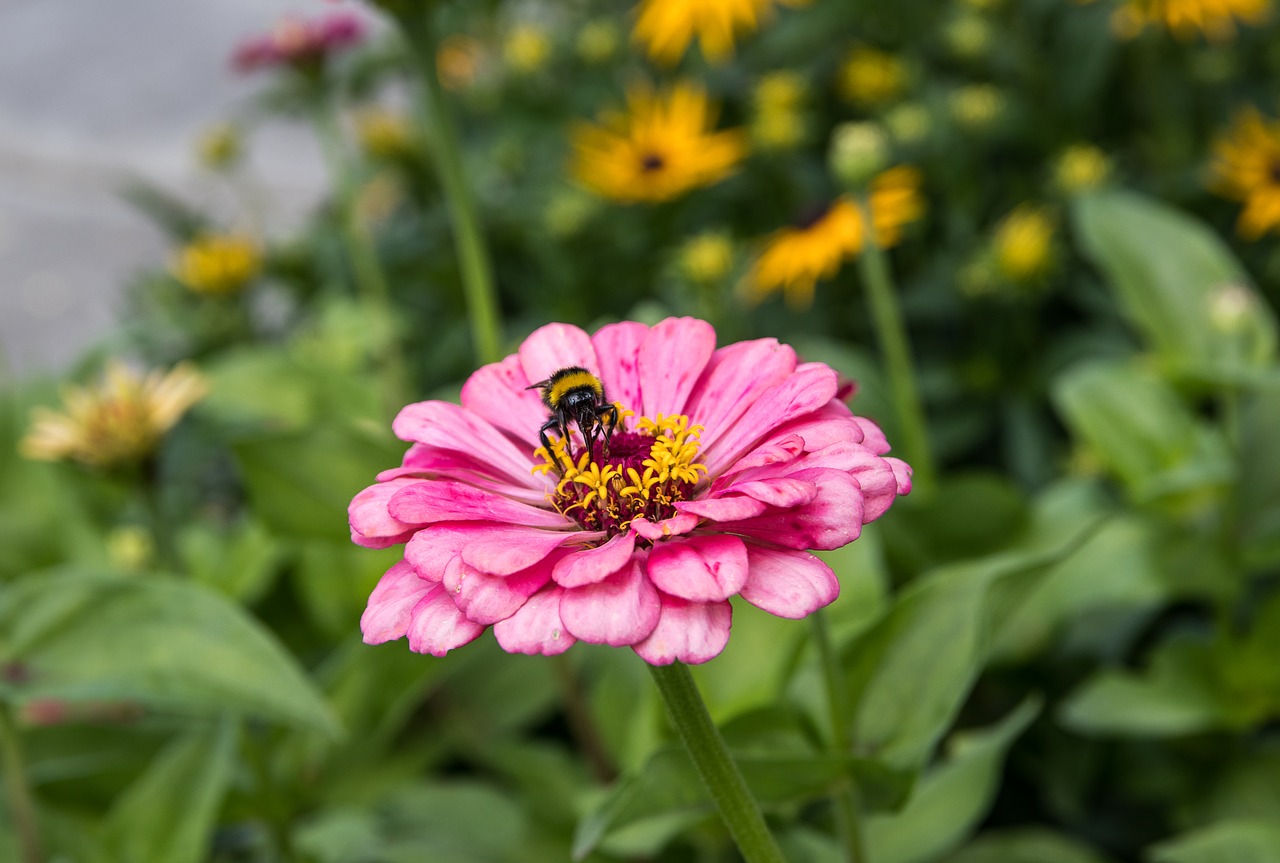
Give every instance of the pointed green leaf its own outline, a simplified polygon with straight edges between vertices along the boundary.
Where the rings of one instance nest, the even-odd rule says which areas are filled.
[[[1273,818],[1268,820],[1239,820],[1222,822],[1183,834],[1153,847],[1148,855],[1151,863],[1274,863],[1280,859],[1280,828]]]

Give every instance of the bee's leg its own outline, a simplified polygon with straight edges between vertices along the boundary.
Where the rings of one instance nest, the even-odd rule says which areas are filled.
[[[559,430],[562,439],[566,437],[562,426],[558,419],[553,417],[546,422],[539,430],[539,434],[541,442],[547,453],[549,459],[554,465],[556,461],[554,451],[551,441],[546,433],[551,430]],[[556,467],[558,470],[561,466],[556,463]]]
[[[619,412],[616,406],[609,404],[600,411],[600,417],[608,417],[607,421],[601,419],[601,424],[604,430],[604,449],[607,454],[611,439],[612,433],[616,428],[620,420],[619,416]]]

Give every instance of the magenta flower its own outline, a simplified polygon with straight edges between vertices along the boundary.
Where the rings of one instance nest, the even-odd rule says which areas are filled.
[[[287,17],[279,21],[269,33],[248,39],[241,43],[233,53],[232,64],[237,71],[246,72],[266,67],[287,66],[304,71],[317,70],[329,55],[361,41],[365,33],[365,25],[362,19],[351,12],[339,10],[316,19],[306,20],[295,17]]]
[[[710,324],[682,317],[650,327],[633,321],[606,326],[592,336],[573,326],[552,323],[534,332],[511,357],[476,371],[463,387],[460,406],[435,400],[409,405],[395,418],[394,433],[412,444],[402,462],[356,496],[349,509],[352,539],[374,549],[405,543],[405,557],[383,575],[360,622],[367,644],[408,637],[410,650],[439,656],[476,638],[489,626],[507,652],[556,655],[578,641],[632,647],[649,664],[702,663],[721,653],[729,638],[733,595],[778,616],[799,619],[835,600],[840,587],[831,569],[808,550],[843,547],[910,488],[911,468],[886,454],[889,448],[880,430],[837,399],[836,372],[821,363],[798,363],[794,350],[770,338],[717,348]],[[548,411],[530,385],[574,365],[596,374],[623,417],[606,444],[602,433],[588,451],[575,425],[567,442],[553,434],[550,454],[538,442]]]

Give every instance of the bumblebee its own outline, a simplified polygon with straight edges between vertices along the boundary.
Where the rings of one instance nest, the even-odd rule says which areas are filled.
[[[603,385],[599,378],[585,368],[574,366],[559,369],[548,378],[525,388],[540,390],[542,402],[550,412],[550,416],[539,430],[540,439],[548,454],[554,452],[547,432],[555,429],[567,443],[570,422],[576,423],[585,441],[587,452],[591,452],[598,436],[602,434],[606,451],[612,434],[619,421],[618,409],[606,399]]]

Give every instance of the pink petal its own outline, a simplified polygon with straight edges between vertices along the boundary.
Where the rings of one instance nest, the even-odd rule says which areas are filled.
[[[804,438],[796,434],[787,434],[756,447],[722,472],[713,485],[713,489],[727,485],[726,479],[748,469],[776,465],[786,465],[795,461],[804,451],[806,443]]]
[[[440,450],[461,451],[488,465],[490,476],[497,470],[518,485],[540,489],[545,485],[541,479],[535,481],[531,471],[535,463],[532,456],[532,445],[524,452],[487,421],[463,407],[440,401],[429,401],[407,405],[393,421],[393,432],[403,440],[419,442]]]
[[[890,446],[878,425],[870,419],[855,416],[854,420],[864,432],[864,438],[862,443],[878,455],[882,455],[890,451]]]
[[[422,480],[406,478],[376,484],[364,489],[355,496],[348,508],[349,522],[354,542],[365,547],[384,548],[406,541],[409,535],[422,525],[404,522],[392,516],[389,511],[389,501],[397,493],[409,487],[422,484]]]
[[[694,529],[699,522],[699,518],[695,514],[681,512],[676,515],[658,522],[651,522],[642,516],[636,517],[630,524],[630,528],[641,538],[652,542],[688,533]]]
[[[708,362],[715,348],[715,332],[709,323],[692,318],[669,318],[652,327],[639,350],[638,364],[645,416],[654,417],[660,414],[683,414],[689,396]]]
[[[746,548],[741,539],[726,535],[702,535],[655,544],[649,555],[646,570],[649,578],[658,589],[673,596],[697,602],[724,600],[738,592],[745,583],[748,575]]]
[[[414,535],[406,547],[406,557],[423,578],[442,578],[446,566],[453,557],[460,554],[466,564],[487,573],[502,576],[512,574],[538,563],[563,544],[584,544],[603,539],[601,532],[575,531],[552,531],[514,525],[480,522],[444,522],[424,528]]]
[[[724,435],[713,445],[702,449],[702,455],[710,476],[715,477],[774,429],[791,420],[817,410],[831,400],[836,388],[836,373],[824,364],[806,364],[778,384],[762,393]]]
[[[500,477],[493,477],[491,465],[463,452],[455,450],[442,450],[415,442],[407,451],[401,467],[385,470],[376,475],[377,482],[386,482],[405,477],[424,479],[450,479],[463,481],[536,506],[544,504],[547,491],[554,485],[551,481],[534,475],[532,481],[534,487],[528,486],[529,480],[523,480],[520,486]]]
[[[793,509],[772,509],[760,516],[736,522],[718,524],[718,528],[775,545],[797,549],[834,549],[853,541],[860,535],[864,512],[862,493],[856,479],[844,472],[826,469],[815,469],[796,473],[796,478],[814,482],[818,493],[811,503]]]
[[[618,571],[628,563],[635,548],[636,534],[629,530],[611,538],[608,542],[596,547],[571,552],[556,564],[551,576],[560,585],[566,587],[578,587],[599,582]]]
[[[765,611],[784,618],[799,619],[833,602],[839,596],[840,584],[830,567],[814,555],[801,551],[766,548],[752,543],[747,543],[749,570],[747,582],[739,594],[747,601]]]
[[[442,584],[452,595],[452,600],[459,610],[471,621],[482,624],[492,624],[510,617],[535,593],[550,580],[551,566],[546,559],[525,570],[508,576],[496,576],[485,573],[467,565],[459,555],[446,567]]]
[[[890,466],[895,476],[898,486],[897,495],[905,495],[911,493],[912,487],[913,469],[905,462],[899,459],[886,456],[885,460]]]
[[[729,640],[733,608],[727,601],[707,603],[686,602],[676,597],[662,596],[661,601],[661,614],[657,625],[646,640],[632,646],[636,653],[650,665],[668,665],[677,660],[689,664],[698,664],[708,661],[721,653]]]
[[[716,522],[738,521],[763,514],[768,508],[766,504],[754,499],[740,495],[730,494],[726,496],[683,502],[677,502],[675,506],[679,512],[695,515]]]
[[[582,641],[617,646],[630,645],[641,641],[652,632],[658,621],[660,604],[657,591],[645,576],[639,558],[633,558],[632,564],[599,583],[565,590],[559,609],[561,618],[567,630]]]
[[[533,442],[537,439],[537,431],[546,418],[547,412],[537,391],[526,389],[533,381],[528,379],[518,356],[512,355],[499,362],[485,365],[472,374],[461,390],[461,404],[497,428],[512,434],[518,440]]]
[[[600,376],[609,400],[619,402],[627,408],[638,411],[642,405],[642,398],[638,359],[639,351],[649,331],[649,326],[636,322],[621,322],[603,327],[592,336],[591,340],[600,364]]]
[[[559,512],[526,504],[465,483],[442,480],[417,482],[401,489],[391,498],[388,506],[393,517],[417,525],[425,525],[445,521],[490,521],[553,529],[570,527],[573,523]]]
[[[448,651],[469,643],[483,633],[486,627],[468,620],[456,607],[443,585],[437,584],[431,588],[412,610],[412,620],[407,631],[410,649],[415,652],[424,653],[440,657],[445,655]]]
[[[512,653],[551,655],[562,653],[578,641],[568,632],[561,619],[559,608],[565,592],[563,588],[550,585],[534,595],[517,611],[510,617],[495,624],[493,630],[499,645],[506,651]]]
[[[812,483],[789,476],[756,480],[734,484],[731,488],[733,492],[741,494],[775,507],[790,508],[803,505],[812,501],[818,492]]]
[[[590,339],[584,331],[575,326],[559,323],[550,323],[536,330],[523,342],[518,351],[519,361],[530,383],[539,382],[548,378],[559,369],[572,366],[584,367],[598,375],[600,371],[595,352]]]
[[[784,380],[796,368],[796,357],[793,349],[771,338],[732,344],[715,351],[700,381],[690,397],[687,410],[692,422],[705,426],[701,439],[705,448],[723,435],[763,392]]]
[[[431,588],[432,584],[419,578],[413,568],[405,561],[400,561],[390,568],[381,578],[370,596],[360,623],[364,641],[368,644],[378,644],[404,637],[410,623],[412,610]]]

